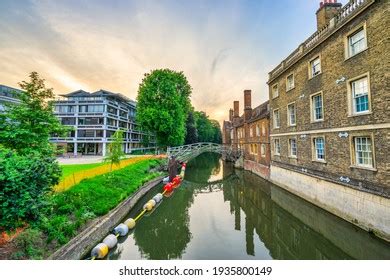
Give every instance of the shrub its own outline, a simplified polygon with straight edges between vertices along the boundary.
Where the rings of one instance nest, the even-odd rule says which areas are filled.
[[[13,254],[12,258],[17,259],[27,259],[25,258],[34,259],[43,259],[45,245],[42,232],[37,229],[31,228],[27,228],[15,238],[14,242],[18,251]]]
[[[54,157],[43,156],[33,152],[29,155],[21,155],[14,152],[12,150],[0,147],[0,214],[0,227],[11,229],[18,227],[26,221],[30,222],[36,220],[48,205],[46,197],[52,186],[58,183],[61,173],[61,171]]]

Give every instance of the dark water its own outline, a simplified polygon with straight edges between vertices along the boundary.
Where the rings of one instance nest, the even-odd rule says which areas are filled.
[[[118,245],[109,255],[108,259],[390,259],[390,245],[366,232],[248,172],[233,169],[231,165],[223,163],[216,154],[203,154],[187,164],[185,180],[170,198],[166,198],[154,211],[140,220],[133,232],[125,238],[120,239]],[[140,210],[143,204],[162,188],[161,184],[148,194],[129,217],[134,217]]]

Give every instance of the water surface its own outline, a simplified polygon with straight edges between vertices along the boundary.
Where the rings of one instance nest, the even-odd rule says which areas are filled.
[[[188,163],[184,181],[171,197],[167,198],[151,213],[141,219],[134,230],[127,237],[119,239],[118,246],[108,254],[108,259],[390,259],[390,245],[355,226],[248,172],[234,169],[231,165],[220,160],[218,155],[206,152]],[[147,194],[128,217],[134,217],[140,210],[145,202],[162,189],[162,184]]]

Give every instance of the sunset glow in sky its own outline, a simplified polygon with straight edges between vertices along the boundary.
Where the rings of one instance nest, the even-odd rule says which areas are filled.
[[[17,87],[19,81],[26,80],[29,72],[37,70],[58,95],[80,89],[91,91],[102,89],[121,93],[131,98],[136,99],[138,86],[145,72],[158,68],[169,68],[184,72],[193,88],[192,102],[196,110],[204,110],[211,117],[221,121],[228,117],[228,111],[234,100],[240,100],[242,111],[243,89],[252,89],[253,108],[268,98],[267,78],[270,71],[303,41],[316,30],[315,13],[319,6],[319,0],[255,0],[251,1],[207,0],[180,1],[156,0],[119,1],[87,0],[24,1],[0,0],[0,84]]]

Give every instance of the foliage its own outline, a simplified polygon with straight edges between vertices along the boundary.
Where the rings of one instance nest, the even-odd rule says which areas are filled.
[[[186,123],[186,131],[185,144],[190,144],[199,142],[198,141],[198,133],[196,125],[193,111],[189,111]]]
[[[113,135],[114,142],[109,143],[108,148],[108,154],[105,159],[105,162],[110,162],[111,166],[111,171],[113,165],[119,165],[121,160],[124,156],[125,155],[123,151],[122,152],[123,138],[123,131],[121,130],[117,130]]]
[[[39,77],[38,73],[32,72],[30,75],[30,82],[23,81],[19,85],[25,91],[21,94],[15,93],[21,99],[21,104],[16,104],[10,103],[6,105],[4,114],[0,114],[0,144],[7,148],[15,150],[21,154],[28,154],[32,151],[39,152],[43,154],[50,155],[54,152],[49,140],[50,135],[63,135],[68,131],[65,127],[61,125],[58,119],[54,116],[51,102],[47,100],[54,98],[53,90],[45,88],[44,80]]]
[[[43,234],[40,230],[33,228],[28,228],[21,232],[15,239],[15,244],[18,251],[11,257],[14,259],[24,259],[28,258],[37,259],[42,259],[44,254]]]
[[[195,111],[195,120],[198,136],[198,142],[205,142],[222,143],[222,139],[220,126],[217,120],[210,120],[206,113],[201,111]]]
[[[210,142],[218,143],[222,143],[222,134],[220,125],[218,121],[214,120],[210,120],[211,124],[213,128],[213,141]]]
[[[190,106],[190,97],[192,89],[183,73],[174,71],[169,69],[158,69],[146,74],[139,87],[137,99],[137,120],[143,128],[156,134],[156,138],[158,146],[175,146],[184,144],[185,134],[185,123]]]
[[[40,258],[45,257],[51,254],[53,250],[66,243],[78,233],[87,222],[96,217],[104,215],[116,206],[139,188],[143,184],[161,175],[159,172],[152,172],[149,170],[161,164],[161,160],[155,159],[146,159],[133,164],[108,174],[101,175],[96,177],[84,180],[67,191],[53,194],[49,197],[50,201],[50,208],[40,220],[30,225],[28,236],[30,236],[31,244],[17,246],[20,251],[16,257],[23,258]],[[44,255],[38,254],[39,248],[44,248]],[[37,242],[37,239],[33,236],[40,236],[41,243]],[[22,237],[22,244],[28,241],[27,238]],[[112,184],[112,177],[114,178],[115,184]],[[29,234],[31,229],[33,234]]]
[[[61,171],[54,157],[46,156],[33,151],[28,155],[20,155],[10,149],[0,148],[0,218],[0,226],[9,229],[15,228],[27,221],[32,221],[38,218],[42,210],[47,205],[46,200],[46,195],[51,189],[51,187],[59,182]]]
[[[0,225],[7,229],[16,227],[26,221],[32,221],[38,218],[39,214],[46,204],[45,196],[52,186],[58,183],[61,171],[53,156],[55,151],[49,140],[50,134],[62,134],[67,131],[59,122],[52,112],[52,105],[47,100],[54,97],[53,91],[45,87],[44,81],[35,71],[29,75],[31,81],[19,83],[24,92],[20,94],[16,93],[21,100],[21,104],[7,104],[4,113],[0,114],[0,160],[0,206],[1,212]]]

